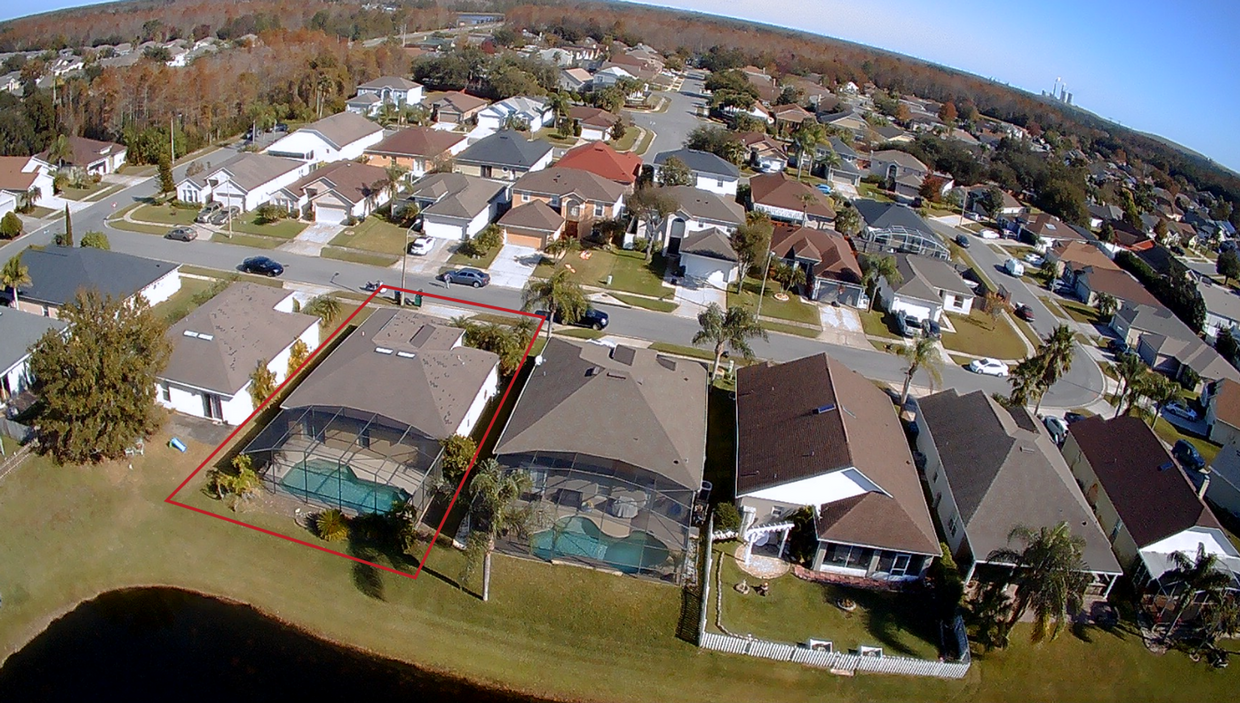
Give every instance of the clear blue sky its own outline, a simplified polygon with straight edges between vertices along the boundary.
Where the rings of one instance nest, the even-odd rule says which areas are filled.
[[[1165,136],[1240,171],[1240,31],[1240,3],[1227,0],[1186,0],[1174,3],[1145,0],[1044,0],[1037,2],[966,0],[733,0],[657,0],[656,4],[792,27],[886,49],[969,71],[1032,91],[1050,90],[1058,76],[1064,80],[1078,105],[1133,128]],[[0,9],[0,20],[86,3],[76,0],[7,0]]]

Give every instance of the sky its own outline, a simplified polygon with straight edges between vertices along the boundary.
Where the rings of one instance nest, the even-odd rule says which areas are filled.
[[[1031,91],[1050,90],[1060,77],[1074,95],[1074,104],[1129,127],[1162,135],[1240,171],[1240,54],[1240,4],[1230,0],[1184,0],[1174,3],[1145,0],[1042,0],[1035,2],[1004,0],[739,0],[660,0],[648,3],[785,26],[873,46],[957,68]],[[81,0],[6,0],[0,8],[0,20],[84,4]]]

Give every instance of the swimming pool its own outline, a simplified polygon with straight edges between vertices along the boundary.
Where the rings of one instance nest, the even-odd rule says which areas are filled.
[[[294,466],[280,481],[282,487],[293,494],[306,499],[363,513],[388,513],[395,501],[407,499],[410,495],[401,489],[368,481],[357,477],[346,465],[330,460],[310,458]]]
[[[533,534],[530,539],[533,554],[547,560],[563,557],[581,557],[603,562],[624,573],[635,573],[658,566],[668,559],[670,551],[663,542],[646,532],[636,531],[621,539],[611,537],[603,533],[593,521],[583,516],[569,516],[558,521],[555,528]]]

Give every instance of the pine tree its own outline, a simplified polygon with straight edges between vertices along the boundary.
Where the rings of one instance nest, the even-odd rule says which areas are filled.
[[[172,171],[172,167],[170,159],[167,155],[161,155],[158,164],[158,172],[160,187],[160,194],[166,194],[173,193],[176,188]]]
[[[74,237],[73,233],[71,215],[68,204],[66,202],[65,209],[65,232],[63,238],[63,246],[70,247],[74,247]]]

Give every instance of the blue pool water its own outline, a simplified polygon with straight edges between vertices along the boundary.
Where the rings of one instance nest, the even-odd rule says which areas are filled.
[[[660,565],[667,560],[670,552],[664,543],[646,532],[635,531],[621,540],[602,533],[594,522],[584,516],[570,516],[560,520],[555,528],[531,535],[531,545],[534,555],[544,559],[567,557],[581,557],[603,562],[624,573],[634,573]]]
[[[359,478],[346,466],[330,460],[310,458],[296,465],[280,480],[283,488],[293,494],[313,501],[365,513],[388,513],[395,501],[408,499],[408,493],[398,488],[376,483]]]

